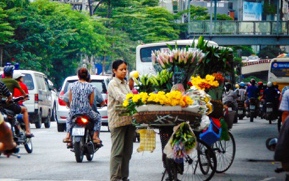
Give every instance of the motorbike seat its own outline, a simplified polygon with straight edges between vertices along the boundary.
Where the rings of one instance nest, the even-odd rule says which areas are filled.
[[[6,115],[8,116],[12,116],[13,118],[16,114],[15,115],[14,111],[8,109],[4,109],[4,113],[8,114]]]

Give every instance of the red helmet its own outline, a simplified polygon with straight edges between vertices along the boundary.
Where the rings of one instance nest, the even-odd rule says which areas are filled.
[[[258,84],[259,86],[263,86],[263,82],[261,81],[259,81]]]

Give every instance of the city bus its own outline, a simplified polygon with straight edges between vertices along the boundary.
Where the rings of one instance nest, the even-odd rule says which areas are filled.
[[[136,48],[136,70],[141,74],[139,75],[148,74],[155,74],[155,71],[153,67],[151,57],[152,51],[161,50],[166,50],[170,48],[167,46],[175,47],[176,44],[178,48],[180,48],[191,47],[194,41],[195,41],[195,45],[197,44],[198,40],[175,40],[173,41],[168,41],[153,43],[151,43],[139,45]],[[211,46],[218,46],[218,44],[217,43],[212,41],[208,41],[208,45]]]
[[[285,86],[289,85],[289,57],[286,57],[282,58],[276,58],[272,59],[269,65],[268,76],[268,81],[272,82],[273,84],[277,84],[280,91],[281,90],[282,90],[284,86]]]

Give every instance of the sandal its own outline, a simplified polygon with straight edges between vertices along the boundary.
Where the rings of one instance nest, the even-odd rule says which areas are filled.
[[[27,133],[24,135],[28,138],[31,138],[35,136],[31,133]]]
[[[63,143],[70,143],[71,142],[70,138],[64,138],[63,141]]]
[[[103,146],[102,142],[99,138],[95,138],[94,137],[93,142],[96,146],[97,147],[102,147]]]

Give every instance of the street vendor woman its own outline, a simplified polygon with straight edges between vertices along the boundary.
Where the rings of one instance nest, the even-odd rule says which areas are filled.
[[[132,125],[132,116],[120,116],[116,109],[117,105],[121,105],[125,99],[127,93],[132,93],[125,79],[127,72],[127,63],[122,60],[115,60],[112,64],[113,77],[108,86],[108,120],[111,133],[111,139],[112,145],[111,149],[110,166],[110,181],[128,181],[129,173],[129,164],[133,150],[133,140],[135,132],[135,126]]]

